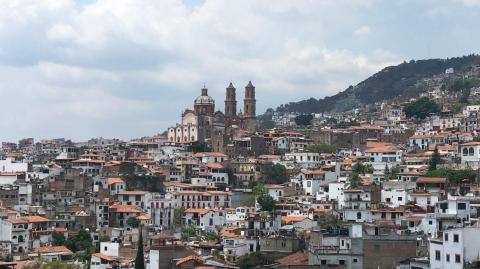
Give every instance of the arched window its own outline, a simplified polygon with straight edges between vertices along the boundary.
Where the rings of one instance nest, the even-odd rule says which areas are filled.
[[[463,156],[467,156],[468,154],[468,149],[467,148],[463,148]]]
[[[474,148],[472,147],[470,148],[469,149],[469,156],[473,156],[474,154]]]
[[[21,234],[18,238],[18,242],[20,243],[24,242],[24,239],[22,235]]]
[[[359,221],[362,217],[362,213],[361,212],[357,212],[357,218]]]

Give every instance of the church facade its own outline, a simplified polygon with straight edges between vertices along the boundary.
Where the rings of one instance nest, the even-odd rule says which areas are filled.
[[[215,111],[215,101],[212,97],[208,95],[208,88],[201,88],[201,95],[196,98],[194,102],[194,110],[188,109],[182,113],[181,122],[174,127],[168,128],[168,138],[169,142],[184,143],[204,142],[210,140],[214,135],[225,134],[227,130],[242,130],[249,133],[253,133],[257,130],[256,110],[255,88],[251,82],[245,87],[244,108],[244,112],[237,113],[236,89],[232,83],[226,88],[225,109],[224,113],[220,111]]]

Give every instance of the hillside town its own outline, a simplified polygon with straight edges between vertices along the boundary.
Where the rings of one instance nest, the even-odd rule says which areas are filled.
[[[480,67],[475,67],[467,74],[448,69],[445,73],[421,82],[425,90],[405,100],[391,100],[345,112],[303,115],[296,113],[272,113],[270,128],[265,128],[265,120],[257,120],[256,86],[250,81],[239,91],[231,82],[225,89],[224,111],[220,111],[216,102],[204,86],[193,101],[193,108],[176,112],[180,117],[171,119],[171,127],[161,134],[125,141],[118,139],[94,138],[82,143],[63,138],[36,140],[32,138],[1,142],[0,155],[0,268],[39,268],[39,261],[61,262],[92,269],[278,268],[373,268],[430,269],[443,268],[480,268],[480,184],[480,102],[480,87],[465,82],[452,91],[451,82],[480,76]],[[237,107],[237,95],[244,97],[242,110]],[[433,105],[438,109],[424,110]]]

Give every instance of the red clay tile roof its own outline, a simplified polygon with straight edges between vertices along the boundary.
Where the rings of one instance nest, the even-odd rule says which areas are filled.
[[[115,177],[111,177],[113,178],[108,178],[107,181],[107,185],[110,185],[118,183],[125,183],[121,178]]]
[[[196,255],[192,255],[179,259],[176,263],[177,267],[178,266],[186,262],[192,261],[192,260],[196,262],[203,262],[203,259],[200,257]]]
[[[39,216],[26,216],[22,218],[24,219],[30,223],[35,223],[48,222],[49,220],[49,219]]]
[[[47,247],[42,247],[34,249],[33,252],[34,253],[46,254],[49,253],[61,253],[68,254],[72,254],[74,253],[64,246],[45,246]]]
[[[275,260],[275,262],[279,263],[281,265],[285,266],[308,265],[308,256],[301,252],[298,252],[287,256],[280,259]]]
[[[447,178],[439,177],[420,177],[415,181],[418,183],[447,183]]]

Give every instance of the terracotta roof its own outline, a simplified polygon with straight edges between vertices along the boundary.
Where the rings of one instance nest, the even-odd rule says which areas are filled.
[[[460,144],[460,146],[476,146],[480,145],[480,142],[474,141],[470,142],[468,142],[466,143]]]
[[[142,213],[142,212],[139,207],[138,207],[134,205],[127,205],[115,204],[111,206],[111,209],[115,209],[116,212],[125,213]]]
[[[376,145],[365,150],[366,153],[382,153],[387,152],[397,151],[401,150],[397,147],[393,145],[389,144],[384,144],[382,145]]]
[[[46,218],[39,216],[27,216],[22,218],[24,218],[24,219],[30,223],[36,223],[49,222],[50,220]]]
[[[92,255],[104,260],[109,261],[114,261],[116,260],[112,257],[101,253],[96,253],[92,254]]]
[[[74,253],[64,246],[45,246],[47,247],[42,247],[34,249],[33,252],[34,253],[46,254],[51,253],[59,253],[68,254],[72,254]]]
[[[204,215],[210,212],[211,211],[216,211],[212,209],[193,208],[189,208],[185,210],[185,213],[189,213],[196,214]]]
[[[292,254],[282,258],[275,260],[275,262],[281,265],[286,266],[304,265],[308,265],[308,256],[301,252],[297,252],[297,253]]]
[[[420,177],[415,181],[418,183],[447,183],[447,178],[439,177]]]
[[[139,215],[141,216],[137,216],[136,219],[139,220],[150,220],[151,218],[149,216],[145,215]]]
[[[218,163],[207,163],[207,167],[213,169],[222,169],[224,168],[222,164]]]
[[[326,173],[325,171],[319,169],[315,170],[311,170],[303,169],[300,171],[304,174],[309,175],[322,175]]]
[[[195,255],[191,255],[180,259],[176,262],[177,267],[178,266],[186,262],[192,261],[192,260],[196,262],[203,262],[203,259],[199,256]]]
[[[306,217],[300,216],[282,216],[281,220],[286,223],[291,223],[300,222],[306,219],[304,218]]]
[[[29,222],[24,219],[8,219],[5,221],[7,221],[13,224],[26,224]]]
[[[110,185],[118,183],[125,183],[122,179],[117,177],[112,177],[114,178],[108,178],[107,181],[107,185]]]

